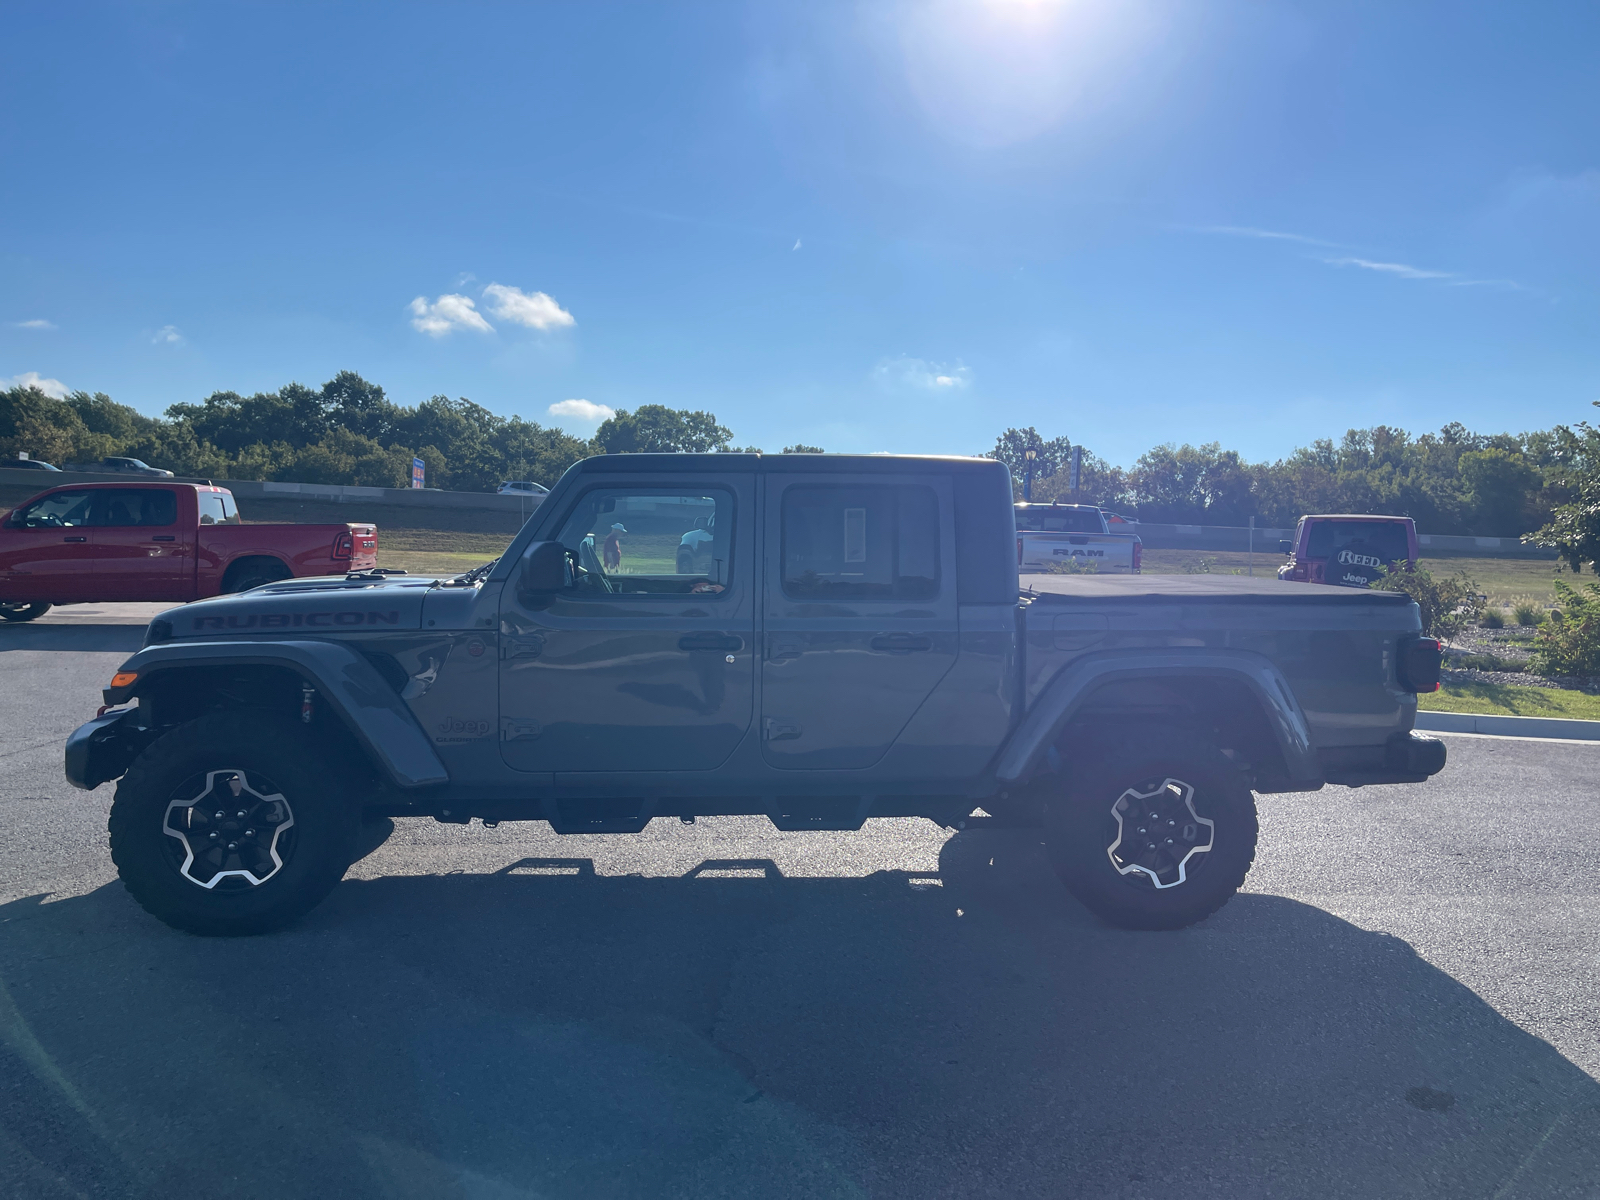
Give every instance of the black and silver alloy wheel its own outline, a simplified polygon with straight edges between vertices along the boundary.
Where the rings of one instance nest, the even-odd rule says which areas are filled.
[[[1215,848],[1215,821],[1199,814],[1195,808],[1195,789],[1188,782],[1170,777],[1126,789],[1111,807],[1117,835],[1107,848],[1107,854],[1118,873],[1138,885],[1164,889],[1186,884],[1192,866],[1197,869],[1206,861],[1202,857]]]
[[[1216,745],[1188,732],[1154,728],[1074,745],[1062,756],[1072,770],[1046,811],[1047,846],[1054,868],[1071,893],[1102,920],[1122,928],[1151,930],[1178,929],[1206,918],[1236,893],[1253,861],[1258,831],[1254,800],[1244,774]]]
[[[112,856],[127,890],[142,907],[174,928],[209,935],[256,934],[280,928],[303,916],[332,890],[355,857],[361,815],[357,777],[339,767],[340,756],[297,720],[252,710],[211,714],[167,731],[140,754],[119,782],[109,821]]]
[[[180,875],[202,888],[240,889],[260,886],[279,873],[294,850],[294,816],[288,801],[276,785],[258,773],[253,777],[243,769],[226,767],[186,781],[168,805],[162,827],[166,836],[174,841],[168,853]]]

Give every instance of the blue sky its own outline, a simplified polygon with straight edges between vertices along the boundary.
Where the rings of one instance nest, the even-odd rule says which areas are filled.
[[[443,392],[587,435],[599,410],[653,403],[713,410],[743,444],[813,443],[841,451],[980,452],[1007,426],[1032,424],[1126,465],[1156,442],[1218,440],[1258,460],[1369,423],[1521,430],[1586,419],[1600,380],[1600,5],[1160,3],[1149,0],[787,5],[11,4],[1,9],[4,188],[0,195],[0,374],[104,391],[151,414],[222,388],[246,392],[356,369],[406,404]]]

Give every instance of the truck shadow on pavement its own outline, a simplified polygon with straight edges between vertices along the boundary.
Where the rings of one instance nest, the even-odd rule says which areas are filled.
[[[766,860],[710,860],[680,878],[598,876],[587,858],[522,858],[495,874],[349,880],[298,928],[270,937],[217,941],[173,933],[140,912],[117,885],[53,904],[30,898],[0,907],[0,1193],[20,1197],[201,1195],[446,1197],[803,1196],[1592,1196],[1600,1185],[1600,1085],[1543,1041],[1524,1032],[1400,941],[1283,897],[1244,894],[1202,926],[1176,934],[1131,934],[1102,927],[1057,890],[1026,834],[986,831],[951,838],[935,875],[888,871],[862,878],[785,878]]]

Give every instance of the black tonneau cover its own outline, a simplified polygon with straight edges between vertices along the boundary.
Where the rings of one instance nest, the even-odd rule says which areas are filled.
[[[1031,576],[1021,591],[1022,598],[1045,604],[1067,604],[1078,602],[1134,601],[1152,603],[1329,604],[1411,604],[1411,598],[1403,593],[1349,587],[1287,582],[1275,578],[1204,574],[1192,575],[1062,575]]]

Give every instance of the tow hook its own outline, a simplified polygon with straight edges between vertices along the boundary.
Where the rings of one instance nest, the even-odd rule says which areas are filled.
[[[316,692],[311,685],[307,684],[302,686],[302,703],[300,711],[300,718],[303,723],[310,724],[313,714],[313,702]]]

